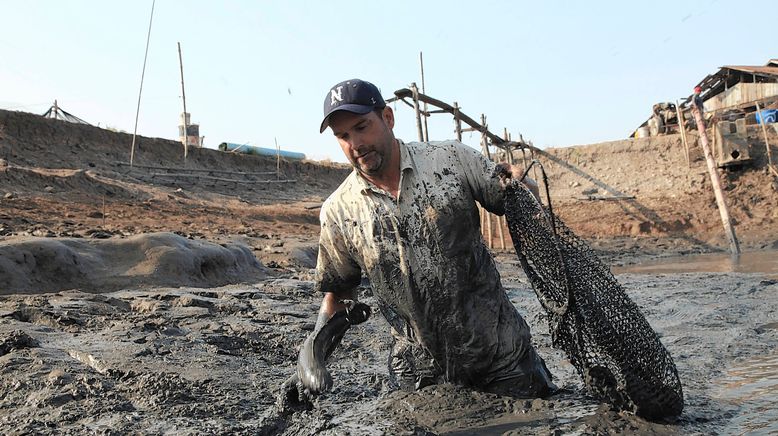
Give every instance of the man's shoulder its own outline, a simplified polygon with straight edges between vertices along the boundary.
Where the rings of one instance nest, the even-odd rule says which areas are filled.
[[[406,144],[409,153],[417,163],[417,165],[436,168],[443,167],[448,167],[458,165],[463,159],[467,160],[473,152],[478,152],[457,140],[446,140],[444,141],[418,142],[414,142]]]
[[[322,217],[326,214],[343,208],[354,200],[355,196],[361,193],[362,188],[358,182],[356,171],[352,171],[340,185],[327,198],[322,205]]]
[[[445,154],[450,153],[462,147],[467,147],[462,143],[455,140],[446,140],[442,141],[418,142],[411,142],[405,144],[409,151],[415,155],[422,154],[428,154],[432,155],[437,154]]]

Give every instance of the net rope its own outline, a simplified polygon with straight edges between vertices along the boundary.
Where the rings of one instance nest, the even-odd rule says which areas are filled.
[[[505,189],[505,213],[509,229],[520,263],[548,317],[553,346],[564,351],[592,395],[613,405],[616,409],[629,411],[648,419],[658,419],[680,415],[684,404],[681,382],[671,356],[637,306],[627,295],[624,289],[590,247],[555,216],[551,207],[547,176],[539,162],[533,161],[519,180],[513,179]],[[533,165],[540,165],[545,185],[547,206],[542,205],[521,182]]]

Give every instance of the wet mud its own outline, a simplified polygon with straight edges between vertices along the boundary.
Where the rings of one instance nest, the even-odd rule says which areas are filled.
[[[318,397],[311,410],[283,411],[276,406],[278,387],[294,371],[298,347],[314,326],[320,297],[314,294],[311,270],[248,284],[211,288],[152,288],[96,294],[76,291],[0,297],[0,426],[6,434],[96,433],[101,434],[369,434],[608,434],[637,432],[651,434],[703,434],[773,430],[778,416],[768,405],[777,400],[775,362],[778,345],[778,283],[759,274],[731,273],[691,273],[617,276],[674,357],[684,387],[686,407],[679,420],[655,424],[625,413],[618,413],[588,397],[574,369],[559,350],[551,349],[546,317],[516,262],[500,258],[499,266],[509,297],[533,329],[533,340],[562,390],[548,399],[520,399],[479,392],[448,384],[429,386],[413,393],[396,389],[385,367],[391,341],[387,324],[379,315],[349,330],[328,364],[334,380],[333,390]],[[374,304],[368,287],[360,292],[365,303]]]

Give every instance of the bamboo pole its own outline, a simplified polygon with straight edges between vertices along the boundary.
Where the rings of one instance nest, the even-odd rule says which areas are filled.
[[[492,214],[489,212],[485,210],[484,212],[486,217],[487,227],[487,232],[488,246],[491,250],[493,247],[493,238],[492,219]]]
[[[710,149],[708,141],[705,122],[703,118],[698,96],[695,96],[692,101],[691,110],[699,131],[701,145],[702,145],[711,181],[724,229],[728,237],[732,254],[736,256],[740,254],[740,248],[725,200],[715,162]]]
[[[760,123],[762,130],[764,136],[767,156],[767,164],[768,168],[774,172],[778,177],[778,173],[772,166],[771,150],[769,142],[765,125],[764,115],[763,115],[759,104],[757,101],[756,105],[757,111],[760,116]]]
[[[487,210],[483,208],[483,217],[486,221],[486,238],[489,249],[493,249],[493,243],[492,214]],[[482,152],[490,161],[489,153],[486,141],[487,141],[485,134],[482,132],[481,142],[482,148]],[[485,116],[486,115],[482,114],[482,122],[484,126],[484,130],[486,130],[485,120]],[[482,232],[483,230],[483,224],[482,226]]]
[[[683,145],[684,146],[686,162],[688,167],[690,167],[690,153],[686,134],[684,117],[681,109],[680,100],[676,100],[676,105],[677,117]]]
[[[454,102],[454,113],[455,131],[457,138],[457,140],[461,142],[462,140],[462,132],[461,121],[459,117],[459,106],[457,102]]]
[[[488,127],[486,123],[486,118],[485,114],[481,114],[481,123],[483,130],[481,133],[481,140],[482,150],[483,154],[488,158],[486,159],[492,160],[491,155],[488,148],[488,141],[486,131],[488,131]]]
[[[185,163],[187,158],[188,152],[188,124],[185,97],[184,77],[183,72],[182,56],[180,42],[177,42],[180,68],[181,83],[182,91],[183,113],[183,117],[184,133],[183,137],[184,155],[184,161]]]
[[[280,146],[278,145],[277,138],[274,137],[274,140],[276,148],[277,165],[276,172],[277,178],[280,179]]]
[[[141,79],[140,83],[138,100],[136,112],[135,125],[132,140],[130,158],[130,166],[132,166],[134,158],[134,152],[136,140],[137,128],[139,116],[139,111],[141,99],[143,83],[145,74],[145,70],[147,58],[150,36],[152,25],[154,8],[155,4],[155,0],[153,0],[152,5],[151,11],[148,31],[143,65]]]
[[[426,100],[424,103],[424,141],[427,142],[429,141],[428,125],[427,118],[428,108]],[[426,94],[425,87],[424,69],[423,60],[423,54],[420,50],[419,57],[420,61],[421,77],[421,90],[422,94]]]
[[[479,205],[478,204],[479,216],[479,222],[482,235],[485,239],[484,233],[485,227],[484,216],[486,211]]]
[[[414,81],[411,85],[413,104],[416,117],[416,121],[419,140],[420,142],[424,142],[424,137],[422,125],[421,118],[419,103],[419,94],[417,86]]]

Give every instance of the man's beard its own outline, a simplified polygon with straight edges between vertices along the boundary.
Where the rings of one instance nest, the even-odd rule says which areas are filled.
[[[374,149],[363,155],[366,156],[372,153],[371,160],[368,162],[361,162],[359,157],[351,161],[353,167],[362,174],[367,175],[375,175],[380,174],[383,169],[384,163],[384,154],[378,152],[378,151]]]

